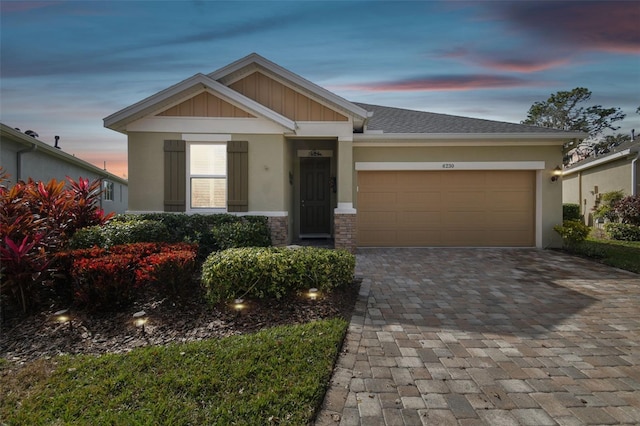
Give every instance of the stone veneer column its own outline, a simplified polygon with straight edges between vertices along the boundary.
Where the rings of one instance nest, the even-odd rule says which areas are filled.
[[[334,211],[334,247],[337,249],[345,249],[354,254],[356,250],[356,235],[357,215],[354,213],[341,211],[339,208]]]
[[[284,246],[288,244],[288,216],[268,216],[268,225],[270,229],[272,245],[275,246]]]

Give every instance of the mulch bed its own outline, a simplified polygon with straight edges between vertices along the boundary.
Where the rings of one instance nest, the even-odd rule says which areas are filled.
[[[295,295],[279,300],[246,300],[247,307],[238,313],[231,305],[209,306],[199,291],[170,298],[147,294],[127,309],[116,312],[93,312],[86,310],[71,310],[72,324],[56,322],[54,313],[62,308],[54,305],[35,314],[6,318],[0,324],[0,356],[13,363],[20,364],[42,358],[49,358],[64,354],[95,354],[127,352],[135,348],[150,345],[163,345],[249,333],[273,326],[299,324],[321,319],[340,317],[350,320],[360,287],[359,282],[345,289],[338,289],[313,301],[303,295]],[[149,318],[143,329],[134,325],[133,314],[143,310]]]

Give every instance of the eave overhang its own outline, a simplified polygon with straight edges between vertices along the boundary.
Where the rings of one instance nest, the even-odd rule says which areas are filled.
[[[199,93],[205,90],[254,115],[270,120],[280,125],[290,132],[294,132],[296,128],[295,122],[281,115],[251,99],[231,89],[203,74],[199,73],[189,78],[109,116],[104,119],[104,127],[126,134],[126,126],[130,123],[175,104],[178,100],[190,95]]]
[[[563,172],[563,176],[570,175],[574,173],[586,170],[604,164],[618,160],[623,159],[628,156],[640,153],[640,147],[635,146],[630,148],[589,162],[583,165],[578,165],[569,169],[565,169]]]

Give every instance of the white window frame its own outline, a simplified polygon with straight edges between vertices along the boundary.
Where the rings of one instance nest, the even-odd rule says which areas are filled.
[[[113,202],[114,200],[114,195],[115,187],[114,182],[107,180],[103,180],[102,183],[102,200],[105,201],[109,201]]]
[[[204,207],[192,207],[191,198],[191,182],[192,178],[222,178],[225,182],[225,188],[228,184],[228,170],[226,149],[227,141],[186,141],[186,148],[185,158],[186,164],[186,189],[185,193],[186,211],[188,213],[227,213],[228,194],[225,190],[225,206],[220,208]],[[225,166],[225,170],[224,175],[194,174],[191,173],[191,146],[195,145],[204,145],[206,146],[217,145],[225,147],[225,158],[224,162]]]

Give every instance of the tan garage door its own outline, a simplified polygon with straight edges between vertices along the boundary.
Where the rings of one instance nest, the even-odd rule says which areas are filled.
[[[357,224],[357,240],[360,247],[385,246],[484,246],[527,247],[535,245],[535,171],[358,171]]]

